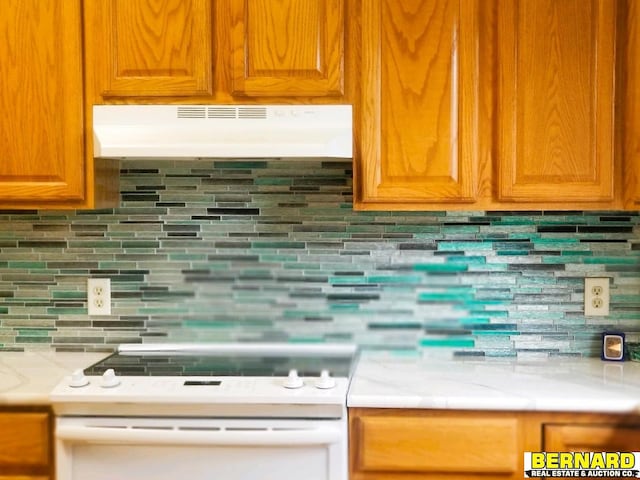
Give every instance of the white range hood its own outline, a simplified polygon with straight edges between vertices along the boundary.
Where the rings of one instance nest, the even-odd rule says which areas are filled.
[[[352,109],[349,105],[98,105],[93,107],[94,156],[109,158],[254,158],[307,157],[338,158],[352,158]]]

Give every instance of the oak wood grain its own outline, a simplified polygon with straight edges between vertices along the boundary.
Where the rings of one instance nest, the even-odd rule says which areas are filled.
[[[381,0],[373,2],[362,2],[361,13],[362,83],[360,100],[361,130],[359,141],[362,155],[357,159],[356,206],[379,203],[434,203],[445,202],[470,203],[476,199],[478,170],[479,34],[479,13],[477,0],[448,1],[444,0],[402,1]]]
[[[614,201],[614,143],[616,2],[608,0],[500,0],[498,10],[499,77],[497,118],[499,179],[498,188],[499,199],[505,201],[540,201],[547,203],[573,201]]]
[[[507,411],[426,409],[349,408],[350,478],[354,480],[415,480],[427,478],[434,480],[471,479],[496,480],[521,479],[523,475],[523,451],[591,451],[637,451],[640,417],[637,413],[607,413],[532,411]]]
[[[85,6],[86,44],[86,68],[99,72],[101,95],[105,97],[132,96],[191,96],[212,94],[213,61],[211,31],[212,10],[210,0],[86,0]]]
[[[28,201],[41,205],[50,202],[82,202],[85,198],[85,182],[87,175],[85,167],[83,141],[81,29],[80,0],[7,0],[0,2],[0,95],[0,110],[3,120],[0,136],[0,150],[2,154],[0,165],[0,206],[19,208]]]
[[[550,424],[544,426],[544,443],[543,447],[544,451],[561,452],[571,451],[580,452],[596,452],[637,451],[640,441],[640,428],[636,426],[624,426],[616,424],[598,424],[590,425],[568,424]]]
[[[11,469],[21,468],[27,470],[36,467],[48,469],[51,451],[49,438],[50,434],[49,427],[49,415],[45,412],[0,412],[0,472],[6,472]]]
[[[233,95],[272,96],[341,96],[344,92],[344,48],[345,38],[344,0],[229,0],[232,13]]]
[[[625,72],[624,83],[625,87],[624,114],[622,133],[624,139],[625,175],[625,207],[629,209],[640,209],[640,3],[636,0],[628,0],[628,10],[625,16],[626,22],[626,33],[623,37],[623,42],[626,47],[626,52],[623,71]]]

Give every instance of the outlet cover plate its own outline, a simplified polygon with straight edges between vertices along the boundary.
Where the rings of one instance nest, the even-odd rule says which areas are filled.
[[[610,294],[609,283],[609,277],[589,277],[585,279],[584,285],[585,289],[584,296],[584,310],[585,316],[605,316],[609,315]]]
[[[87,295],[88,315],[111,315],[111,303],[110,280],[109,278],[89,278],[87,281]]]

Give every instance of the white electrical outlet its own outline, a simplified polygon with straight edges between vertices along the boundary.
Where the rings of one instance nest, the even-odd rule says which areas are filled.
[[[585,316],[605,316],[609,314],[609,305],[610,301],[609,290],[609,277],[588,277],[590,278],[585,278],[584,307]]]
[[[111,303],[110,278],[89,278],[87,281],[87,292],[88,314],[91,315],[111,315]]]

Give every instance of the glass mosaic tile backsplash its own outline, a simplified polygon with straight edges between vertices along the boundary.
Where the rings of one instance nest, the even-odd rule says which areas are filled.
[[[632,338],[640,338],[640,217],[635,212],[353,212],[351,205],[351,162],[282,161],[122,161],[120,208],[87,212],[0,211],[0,349],[31,350],[39,349],[109,351],[122,342],[213,341],[353,341],[370,348],[394,348],[450,355],[497,356],[598,355],[600,333],[606,330],[624,331]],[[582,310],[585,276],[605,276],[611,279],[611,314],[606,317],[585,317]],[[87,317],[86,277],[109,277],[112,282],[112,316]]]

